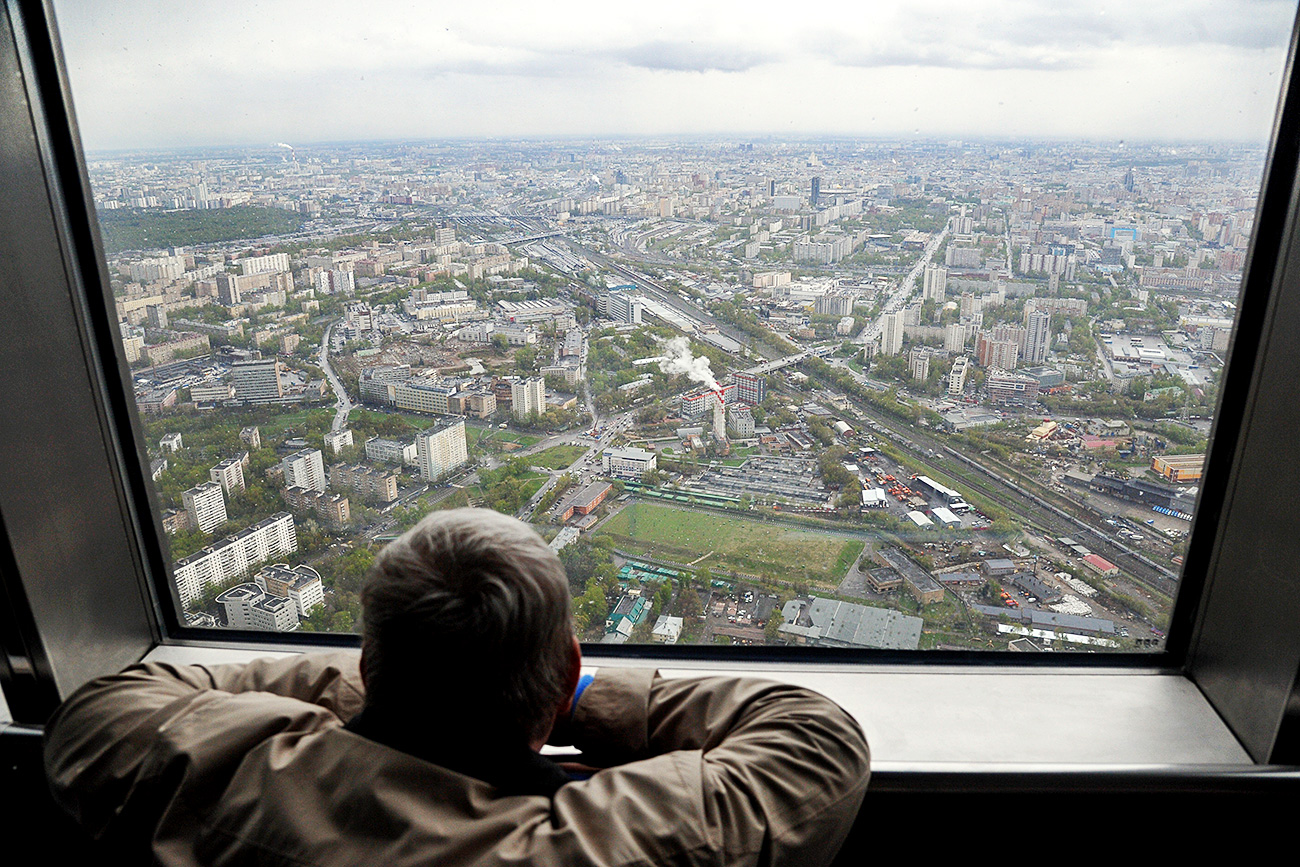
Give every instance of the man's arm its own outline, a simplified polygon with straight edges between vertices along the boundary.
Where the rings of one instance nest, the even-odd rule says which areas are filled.
[[[231,759],[267,737],[283,731],[309,731],[354,714],[363,703],[355,652],[256,660],[248,665],[190,666],[144,663],[93,681],[76,691],[55,713],[45,728],[45,770],[57,802],[94,835],[116,828],[155,821],[185,779],[187,785],[203,775],[225,767]]]
[[[638,844],[654,857],[667,855],[666,845],[683,844],[727,864],[828,864],[840,847],[860,807],[869,774],[869,752],[858,724],[844,711],[825,697],[797,687],[747,678],[662,678],[648,671],[602,669],[575,707],[569,730],[573,741],[595,764],[631,762],[598,774],[586,783],[562,789],[555,802],[559,808],[571,794],[580,814],[588,814],[581,790],[586,789],[609,813],[606,827],[636,833],[635,823],[663,822],[659,829],[648,828]],[[697,825],[697,840],[684,827]]]

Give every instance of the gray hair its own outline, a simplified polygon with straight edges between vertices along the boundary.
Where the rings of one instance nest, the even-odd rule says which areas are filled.
[[[383,550],[374,560],[362,591],[363,637],[367,661],[367,704],[373,706],[414,708],[419,701],[437,702],[479,733],[486,728],[531,740],[544,734],[564,696],[569,673],[572,630],[569,589],[562,563],[538,535],[524,523],[491,510],[466,508],[433,512]]]

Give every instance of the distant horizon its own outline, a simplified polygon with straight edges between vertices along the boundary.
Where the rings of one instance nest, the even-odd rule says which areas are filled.
[[[1088,145],[1100,147],[1153,148],[1198,147],[1268,149],[1271,140],[1168,138],[1091,138],[1059,136],[1026,136],[946,135],[908,136],[896,134],[817,134],[667,133],[647,134],[621,133],[601,135],[479,135],[325,140],[286,142],[295,151],[366,146],[395,147],[437,144],[504,144],[539,145],[570,142],[577,144],[625,143],[646,144],[659,140],[685,144],[746,144],[775,143],[800,144],[869,142],[900,145],[919,144],[945,146],[954,142],[986,146],[1061,145]],[[259,150],[274,154],[282,143],[250,141],[215,144],[194,144],[85,149],[86,157],[154,153]]]

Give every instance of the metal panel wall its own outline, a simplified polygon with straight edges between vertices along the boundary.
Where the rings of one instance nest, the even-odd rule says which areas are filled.
[[[78,262],[68,238],[67,196],[53,165],[50,129],[38,95],[42,83],[58,102],[65,103],[50,53],[32,52],[21,15],[34,11],[38,33],[49,13],[31,4],[9,3],[0,22],[0,288],[5,313],[0,318],[0,390],[4,403],[5,435],[0,438],[0,510],[12,555],[12,568],[0,572],[9,611],[9,634],[2,637],[12,672],[28,667],[61,695],[86,679],[133,662],[149,649],[155,636],[137,543],[119,470],[122,466],[102,382],[103,365],[89,336],[88,313]],[[40,707],[23,708],[23,716],[41,715]]]

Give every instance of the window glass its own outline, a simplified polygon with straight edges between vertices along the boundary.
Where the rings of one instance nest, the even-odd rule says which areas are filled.
[[[967,3],[825,4],[809,10],[754,3],[344,4],[97,4],[59,0],[59,18],[115,300],[185,622],[201,627],[352,631],[360,583],[376,550],[432,509],[482,505],[530,520],[566,562],[580,635],[589,642],[1100,651],[1160,648],[1176,594],[1252,224],[1295,3],[993,4]]]

